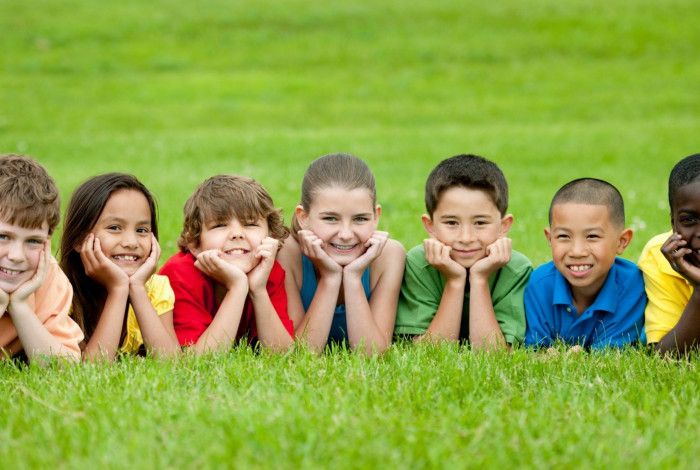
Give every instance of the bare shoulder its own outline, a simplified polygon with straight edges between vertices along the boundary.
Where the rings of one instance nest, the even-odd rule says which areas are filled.
[[[397,271],[403,272],[404,262],[406,254],[404,247],[400,242],[394,239],[388,239],[380,255],[373,264],[372,268],[380,274],[384,272]]]

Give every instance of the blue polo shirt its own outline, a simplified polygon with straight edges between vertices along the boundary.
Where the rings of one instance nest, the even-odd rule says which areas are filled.
[[[602,287],[592,305],[582,313],[578,313],[574,304],[570,287],[563,275],[557,270],[553,262],[546,263],[534,270],[524,292],[524,300],[527,324],[525,345],[548,347],[558,340],[570,345],[580,345],[587,348],[620,347],[640,341],[645,342],[644,325],[644,312],[647,301],[642,274],[635,264],[621,258],[616,258]]]

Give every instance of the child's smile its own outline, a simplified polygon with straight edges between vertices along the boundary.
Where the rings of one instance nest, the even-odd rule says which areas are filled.
[[[259,263],[259,259],[254,256],[257,248],[268,235],[269,231],[267,220],[261,216],[255,220],[242,222],[237,217],[232,217],[228,222],[211,222],[203,224],[198,246],[193,248],[193,254],[197,254],[209,250],[219,250],[221,258],[236,266],[247,274]]]
[[[687,242],[687,247],[692,250],[692,253],[686,255],[685,259],[695,266],[700,266],[700,181],[695,181],[677,189],[673,199],[672,216],[672,220],[673,230],[682,236],[680,237]]]
[[[0,289],[10,294],[33,276],[37,269],[44,244],[48,237],[48,227],[46,223],[39,229],[28,229],[0,221]]]
[[[129,275],[134,274],[144,262],[151,252],[151,214],[149,205],[145,196],[139,191],[131,189],[122,189],[114,192],[109,198],[98,220],[93,228],[95,235],[100,241],[102,252],[113,262]]]

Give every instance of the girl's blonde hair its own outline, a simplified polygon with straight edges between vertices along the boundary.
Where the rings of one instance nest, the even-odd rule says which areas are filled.
[[[304,210],[308,212],[314,198],[320,190],[331,187],[338,187],[349,190],[361,188],[366,189],[370,192],[373,207],[376,205],[376,188],[375,179],[371,171],[364,161],[350,154],[338,153],[322,156],[312,162],[305,173],[302,184],[301,197],[300,203]],[[295,236],[301,228],[295,214],[291,220],[292,235]]]

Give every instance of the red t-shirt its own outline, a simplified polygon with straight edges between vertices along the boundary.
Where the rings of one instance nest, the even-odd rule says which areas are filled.
[[[190,253],[181,252],[172,256],[161,268],[160,273],[168,277],[175,296],[173,315],[174,326],[180,345],[189,345],[196,342],[209,326],[218,309],[219,305],[216,299],[215,290],[216,281],[206,275],[195,266],[195,257]],[[267,281],[266,288],[273,306],[283,325],[293,338],[293,324],[288,315],[286,291],[284,285],[285,271],[276,260]],[[257,340],[257,333],[253,305],[250,298],[246,298],[236,340],[240,340],[245,335],[251,343]]]

